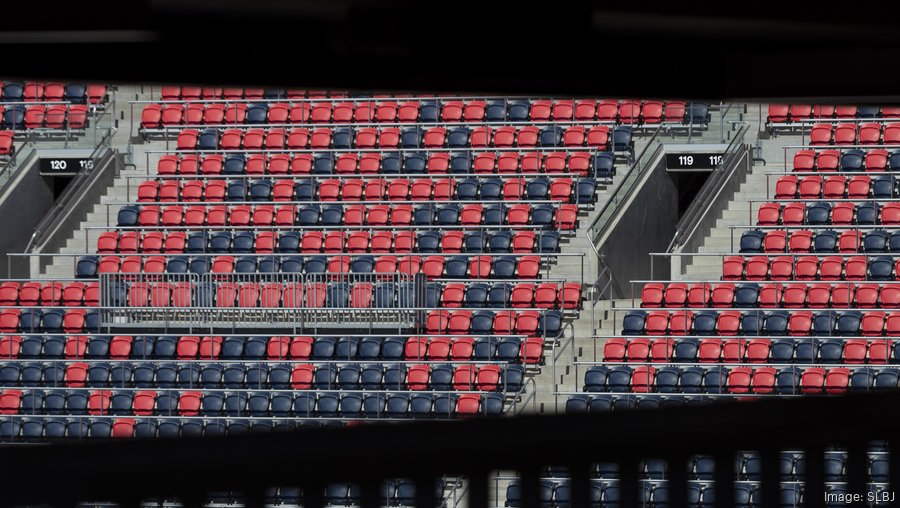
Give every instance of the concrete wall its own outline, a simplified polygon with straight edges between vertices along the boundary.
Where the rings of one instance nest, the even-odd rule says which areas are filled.
[[[650,259],[649,252],[664,252],[672,239],[678,219],[678,191],[673,180],[665,168],[665,158],[661,157],[637,192],[634,199],[625,210],[601,246],[600,251],[615,277],[612,286],[612,298],[630,298],[632,293],[630,281],[636,279],[646,280],[651,278],[651,260],[654,264],[652,275],[656,278],[669,278],[669,262],[664,258]],[[635,295],[639,297],[641,287],[635,284]]]
[[[43,226],[46,228],[38,244],[34,246],[34,253],[55,253],[61,250],[87,215],[93,209],[108,188],[113,184],[116,177],[123,166],[123,156],[114,150],[108,150],[96,160],[94,169],[88,174],[80,175],[73,180],[71,189],[59,198],[57,206],[61,208],[51,222]],[[54,260],[49,255],[31,259],[30,277],[34,277]]]
[[[0,236],[0,277],[28,277],[29,266],[26,258],[13,258],[10,271],[8,253],[23,252],[29,241],[37,225],[54,203],[54,196],[51,177],[40,177],[37,166],[37,157],[32,157],[25,168],[20,169],[9,186],[10,191],[0,197],[0,214],[3,218],[3,227]]]

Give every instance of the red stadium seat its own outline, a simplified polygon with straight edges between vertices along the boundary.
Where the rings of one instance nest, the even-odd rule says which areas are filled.
[[[784,288],[781,284],[776,283],[772,284],[765,284],[761,286],[758,299],[758,305],[762,308],[776,308],[781,306]]]
[[[727,256],[723,261],[723,280],[739,280],[743,277],[744,265],[744,258],[740,256]]]
[[[736,393],[741,394],[750,392],[751,381],[752,375],[752,371],[750,367],[734,367],[729,371],[727,379],[727,389],[729,393]]]
[[[849,386],[850,370],[846,368],[839,367],[829,369],[825,377],[825,390],[827,394],[841,394],[846,392]]]
[[[815,152],[812,150],[799,150],[794,154],[793,163],[793,171],[811,171],[815,169]]]
[[[832,172],[838,169],[840,162],[841,153],[837,150],[830,149],[819,152],[816,161],[817,170],[821,171]]]
[[[626,357],[626,351],[629,343],[623,338],[613,338],[607,340],[604,345],[603,354],[603,362],[624,362]]]
[[[878,123],[864,123],[859,125],[858,132],[858,140],[859,144],[879,144],[881,141],[881,130],[882,124]]]
[[[646,362],[650,355],[650,339],[634,338],[629,341],[625,349],[625,354],[629,362]]]
[[[709,305],[712,293],[712,286],[708,283],[701,283],[697,284],[692,284],[688,291],[688,307],[706,307]]]
[[[788,243],[788,250],[791,252],[804,253],[809,252],[812,246],[812,239],[813,235],[811,231],[807,230],[793,230]]]
[[[659,363],[668,362],[672,357],[672,353],[675,348],[675,339],[654,339],[650,344],[650,361],[653,362],[661,362]]]
[[[665,285],[660,283],[646,283],[643,288],[641,294],[641,306],[644,307],[658,308],[663,306],[664,289]]]
[[[786,123],[788,120],[788,118],[790,107],[789,105],[781,104],[769,104],[768,109],[767,121],[774,123]]]
[[[773,367],[758,367],[753,370],[751,381],[751,388],[753,393],[764,394],[768,394],[773,393],[776,379],[776,369]]]
[[[867,359],[869,364],[886,364],[891,356],[893,347],[893,342],[889,339],[876,339],[869,344]],[[846,364],[851,362],[845,360]]]
[[[685,310],[673,312],[671,315],[669,322],[669,334],[677,336],[689,335],[692,329],[693,323],[693,312]]]
[[[797,291],[804,291],[805,302],[794,299],[791,306],[797,308],[803,307],[816,308],[826,308],[830,306],[832,302],[832,287],[826,284],[815,284],[808,286],[800,284]]]
[[[831,143],[833,135],[834,126],[831,124],[814,124],[811,129],[810,134],[810,145],[827,145]]]
[[[806,394],[819,394],[823,392],[826,372],[823,368],[814,367],[805,369],[801,374],[800,387],[801,391]]]
[[[726,363],[740,363],[744,361],[744,357],[747,353],[747,343],[746,339],[727,339],[722,342],[722,360]]]
[[[702,339],[699,344],[697,358],[700,363],[715,363],[720,360],[722,345],[722,341],[719,339]]]
[[[634,368],[632,372],[631,385],[632,392],[641,393],[647,393],[653,391],[656,370],[654,367],[641,365]]]
[[[788,325],[789,334],[793,336],[805,336],[809,334],[812,325],[813,315],[811,311],[797,311],[790,314]]]

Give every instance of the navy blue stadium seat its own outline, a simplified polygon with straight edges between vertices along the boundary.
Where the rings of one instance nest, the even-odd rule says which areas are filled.
[[[813,250],[817,253],[833,253],[837,251],[838,241],[838,233],[832,230],[827,230],[825,231],[820,231],[815,235],[813,243]]]
[[[831,204],[824,202],[813,202],[806,206],[806,223],[810,225],[826,225],[830,224]]]
[[[99,256],[83,256],[78,259],[76,267],[76,278],[92,278],[96,277],[99,261]]]
[[[219,131],[216,129],[207,129],[199,133],[196,146],[197,150],[215,150],[218,148],[219,140]]]
[[[864,235],[862,243],[862,252],[871,253],[885,252],[887,249],[889,238],[892,236],[884,230],[879,229],[877,230],[870,231]]]
[[[628,311],[623,318],[622,325],[622,335],[643,335],[645,330],[645,322],[647,315],[647,313],[643,311]]]
[[[473,231],[465,233],[463,245],[464,252],[479,253],[484,252],[486,249],[488,241],[488,234],[481,230]]]
[[[871,197],[875,199],[889,199],[895,196],[895,191],[896,183],[893,175],[889,175],[887,176],[879,176],[872,179],[871,184]]]
[[[245,182],[241,180],[242,181],[237,181],[229,182],[227,186],[226,199],[227,201],[238,202],[245,201],[247,194],[247,190]]]
[[[543,147],[549,147],[560,146],[562,143],[564,131],[560,126],[550,126],[540,130],[539,141],[539,145]]]
[[[878,203],[870,202],[865,202],[857,205],[856,210],[856,223],[860,225],[874,225],[878,223],[879,217],[879,212],[880,208]]]
[[[334,170],[335,159],[333,153],[328,153],[326,154],[319,154],[314,157],[312,167],[312,173],[318,175],[326,175],[333,174]]]
[[[117,214],[117,226],[122,227],[133,227],[138,225],[138,218],[140,211],[139,207],[135,205],[127,205],[120,208]]]
[[[423,153],[415,152],[417,153],[410,153],[405,155],[403,165],[404,172],[408,174],[422,174],[426,172],[427,156]]]
[[[421,148],[424,135],[424,130],[420,127],[408,127],[401,130],[400,143],[401,147],[406,149],[411,148]],[[420,114],[421,116],[421,109]]]
[[[632,141],[633,131],[632,127],[620,125],[613,128],[612,139],[612,146],[614,151],[630,151],[633,143]]]
[[[576,183],[575,194],[575,202],[581,204],[590,204],[596,202],[596,181],[592,178],[579,178]]]
[[[468,128],[462,127],[457,127],[448,129],[446,137],[446,145],[450,148],[463,148],[468,146],[470,132]]]
[[[801,373],[801,369],[793,367],[790,367],[779,370],[776,374],[776,393],[783,394],[792,394],[799,393],[799,388]]]
[[[612,153],[606,152],[595,153],[591,158],[591,166],[595,176],[602,178],[612,178],[616,173],[614,165],[615,156]]]
[[[507,253],[511,251],[513,233],[510,231],[501,231],[491,234],[488,243],[488,250],[493,253]]]
[[[460,200],[476,200],[478,196],[478,181],[474,179],[465,179],[458,181],[456,189],[457,193],[457,198]]]
[[[222,170],[222,174],[227,175],[241,175],[245,173],[246,157],[242,154],[229,154],[224,160]]]
[[[301,179],[294,184],[294,198],[298,201],[314,201],[317,191],[317,184],[315,180],[311,179]]]
[[[734,299],[734,306],[738,308],[752,308],[757,307],[760,289],[759,285],[755,283],[743,283],[736,287]]]
[[[490,201],[494,201],[502,199],[502,195],[503,181],[498,178],[486,178],[481,181],[479,189],[479,196],[481,200]]]
[[[855,172],[864,171],[865,155],[864,150],[854,149],[846,150],[841,154],[840,161],[840,167],[842,171]]]

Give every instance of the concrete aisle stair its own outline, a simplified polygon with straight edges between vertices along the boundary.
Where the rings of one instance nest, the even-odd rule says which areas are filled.
[[[739,251],[741,234],[756,223],[758,209],[764,201],[773,201],[777,176],[765,174],[784,170],[782,145],[801,145],[800,136],[780,136],[763,143],[763,156],[767,164],[756,163],[728,204],[699,248],[698,253],[730,253]],[[679,277],[673,273],[673,278],[685,280],[704,280],[713,281],[720,280],[722,273],[722,256],[694,256],[685,263],[683,275]],[[731,226],[744,226],[732,230]]]
[[[597,278],[597,268],[595,254],[586,235],[587,226],[593,221],[609,197],[611,192],[619,182],[624,169],[620,168],[617,176],[609,186],[598,186],[597,202],[593,210],[583,211],[579,214],[579,226],[575,234],[561,240],[560,253],[583,253],[585,257],[571,256],[562,256],[550,267],[549,278],[583,282],[583,298],[588,296],[587,288]],[[567,346],[556,363],[556,380],[553,371],[553,351],[549,344],[545,350],[545,362],[535,379],[537,391],[535,409],[540,413],[554,413],[557,399],[554,395],[554,388],[560,377],[572,369],[572,349],[585,348],[594,331],[592,323],[589,300],[584,300],[584,306],[578,318],[567,323],[564,327],[560,345],[564,345],[574,333],[575,341]],[[531,412],[530,405],[526,412]]]
[[[61,256],[54,257],[53,262],[45,267],[40,274],[42,278],[74,277],[74,265],[78,255],[95,252],[100,230],[87,230],[91,227],[103,227],[116,224],[117,206],[107,204],[136,200],[136,182],[132,180],[129,197],[127,177],[132,176],[143,176],[147,174],[143,150],[165,149],[165,142],[154,142],[136,146],[142,153],[135,153],[132,158],[138,167],[127,167],[118,173],[113,182],[97,200],[96,204],[72,233],[67,242],[58,252]],[[130,149],[130,130],[132,109],[127,102],[134,99],[147,100],[151,98],[150,92],[140,93],[140,87],[120,86],[117,97],[121,104],[117,104],[117,110],[124,112],[124,119],[120,119],[119,128],[112,140],[112,148],[124,154]],[[135,121],[140,122],[140,108],[134,107]]]

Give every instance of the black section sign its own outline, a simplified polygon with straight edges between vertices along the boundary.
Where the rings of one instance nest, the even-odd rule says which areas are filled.
[[[668,170],[710,170],[714,169],[721,163],[723,156],[721,153],[666,153],[666,164]]]
[[[43,175],[59,175],[74,174],[84,170],[89,170],[93,169],[93,159],[89,158],[76,158],[60,157],[58,158],[41,158],[39,161],[39,172]]]

